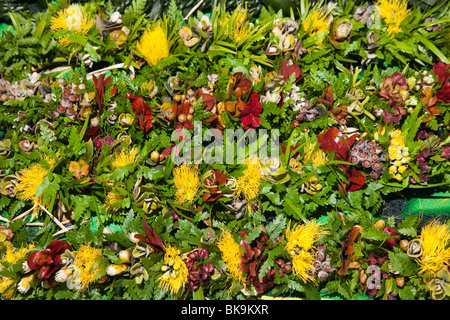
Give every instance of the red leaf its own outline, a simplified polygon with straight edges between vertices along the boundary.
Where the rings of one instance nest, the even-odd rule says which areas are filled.
[[[340,254],[341,258],[341,267],[338,271],[338,274],[342,276],[345,274],[345,271],[348,266],[350,262],[350,257],[354,252],[353,244],[358,234],[362,232],[362,227],[358,225],[354,225],[356,226],[353,226],[350,232],[346,243],[343,243],[343,247]]]
[[[250,98],[243,108],[241,112],[242,116],[246,116],[250,114],[251,114],[257,117],[259,116],[262,110],[262,105],[259,99],[259,97],[258,93],[254,92],[253,92],[250,97]]]
[[[321,98],[319,98],[315,100],[315,103],[321,103],[325,106],[330,110],[332,109],[334,102],[333,94],[333,90],[332,86],[328,86],[327,84],[323,97]]]
[[[295,77],[296,81],[297,82],[303,78],[303,73],[298,65],[294,64],[295,63],[292,64],[288,67],[285,61],[283,60],[281,60],[280,69],[279,73],[283,76],[285,81],[287,81],[292,74],[295,73]]]
[[[151,229],[147,222],[145,216],[143,218],[143,222],[144,230],[148,240],[142,242],[144,242],[145,243],[155,250],[158,251],[165,253],[165,247],[162,241],[153,226],[152,225]]]
[[[366,177],[360,172],[357,170],[353,169],[349,169],[348,171],[349,177],[348,179],[349,183],[347,187],[348,192],[349,191],[354,191],[359,189],[364,185],[366,181]]]
[[[115,96],[116,95],[118,91],[118,88],[115,84],[111,92],[111,96]]]
[[[55,255],[59,255],[63,253],[67,250],[71,251],[72,249],[70,245],[65,241],[58,240],[54,240],[46,247]]]
[[[51,254],[50,251],[41,250],[39,251],[35,251],[30,254],[27,260],[27,263],[30,269],[35,270],[39,270],[41,266],[52,262],[51,257],[50,258]]]
[[[355,134],[350,137],[346,138],[339,129],[335,127],[331,127],[323,134],[318,134],[318,141],[322,149],[326,151],[334,151],[337,157],[337,160],[345,161],[349,161],[349,154],[350,148],[353,143],[358,136],[358,134]]]
[[[141,96],[137,95],[133,96],[128,91],[126,97],[130,100],[133,112],[137,117],[138,118],[141,129],[146,133],[152,126],[152,122],[153,116],[151,112],[151,106],[143,101],[143,99]]]
[[[214,106],[216,103],[216,98],[212,95],[204,93],[203,92],[200,88],[197,93],[197,99],[202,98],[202,101],[205,107],[205,111],[206,110],[210,111]]]
[[[102,106],[105,89],[107,85],[111,82],[111,76],[105,79],[105,74],[103,74],[98,77],[98,79],[94,74],[92,78],[96,91],[96,99],[99,112],[100,116],[102,112]]]
[[[335,127],[332,127],[323,134],[318,134],[318,141],[322,149],[326,151],[331,151],[335,153],[336,159],[341,161],[350,162],[350,149],[359,134],[355,134],[349,137],[345,137],[339,129]],[[353,191],[360,189],[366,182],[366,177],[362,173],[357,170],[350,168],[350,165],[344,164],[337,164],[343,170],[348,183],[344,183],[344,189],[340,186],[339,188],[342,193],[344,190]]]

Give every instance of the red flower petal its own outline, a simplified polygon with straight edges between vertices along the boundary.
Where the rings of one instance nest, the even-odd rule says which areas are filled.
[[[67,250],[71,251],[72,249],[70,245],[65,241],[57,240],[53,240],[47,247],[47,249],[51,251],[54,255],[59,255],[63,253]]]
[[[240,115],[245,116],[251,114],[257,117],[258,117],[262,110],[262,105],[260,101],[259,100],[259,95],[255,92],[253,92],[250,97],[250,98],[246,104],[243,108]]]
[[[347,188],[348,191],[354,191],[359,189],[364,185],[366,181],[366,177],[360,172],[357,170],[353,169],[349,169],[348,171],[349,177],[348,182],[349,180],[349,185]]]
[[[30,255],[27,260],[27,263],[30,269],[34,270],[38,270],[44,265],[51,263],[53,261],[51,257],[51,251],[43,250],[39,250],[41,251],[36,251],[30,254]]]

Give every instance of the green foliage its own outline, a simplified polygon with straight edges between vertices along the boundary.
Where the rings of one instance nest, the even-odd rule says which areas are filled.
[[[3,70],[5,78],[11,80],[27,78],[27,73],[32,73],[32,68],[40,69],[53,60],[58,54],[58,49],[57,42],[48,31],[49,27],[50,16],[49,12],[37,13],[32,15],[23,13],[11,12],[9,14],[12,26],[12,30],[8,30],[3,33],[0,38],[0,45],[5,53],[0,56],[0,69]]]
[[[5,52],[0,58],[0,68],[4,78],[18,83],[34,70],[41,71],[69,64],[65,74],[47,73],[38,80],[49,85],[53,100],[45,103],[41,87],[26,97],[0,102],[1,152],[0,158],[2,223],[13,232],[12,245],[18,249],[33,240],[37,250],[44,250],[55,239],[69,242],[74,256],[83,244],[98,248],[103,254],[90,290],[78,291],[61,282],[49,289],[37,284],[25,295],[16,294],[19,299],[123,299],[127,300],[166,299],[255,299],[266,293],[277,296],[293,295],[312,300],[320,299],[321,294],[337,295],[344,299],[355,299],[369,292],[360,277],[374,256],[387,257],[379,269],[389,274],[374,297],[384,299],[391,293],[402,299],[421,299],[427,297],[426,275],[418,274],[419,265],[397,246],[387,247],[388,233],[375,227],[386,196],[406,189],[448,185],[450,177],[444,149],[450,142],[447,137],[450,112],[441,97],[435,103],[440,110],[429,123],[423,123],[425,107],[421,101],[423,91],[413,88],[412,77],[418,79],[422,71],[448,56],[448,6],[443,14],[415,9],[402,26],[403,31],[394,38],[386,34],[382,23],[378,40],[374,60],[368,61],[368,27],[352,18],[357,4],[346,1],[329,8],[335,23],[340,18],[350,18],[353,30],[346,39],[337,44],[331,27],[321,45],[315,44],[320,35],[308,36],[303,24],[305,16],[313,9],[309,2],[301,1],[297,28],[291,32],[294,47],[281,49],[275,26],[290,19],[283,12],[263,7],[257,16],[242,7],[230,12],[222,5],[215,8],[207,20],[200,9],[185,18],[185,9],[172,0],[162,16],[148,11],[148,2],[133,0],[121,13],[122,27],[104,22],[116,11],[112,1],[84,4],[100,24],[108,24],[102,31],[95,27],[83,36],[74,30],[50,31],[50,17],[69,4],[68,0],[50,4],[48,11],[32,16],[15,12],[9,14],[14,27],[0,37]],[[256,129],[279,130],[279,154],[274,156],[276,171],[262,177],[252,176],[254,184],[238,184],[239,179],[246,176],[248,165],[201,162],[196,165],[197,176],[176,178],[172,151],[185,144],[173,138],[177,128],[190,126],[178,114],[189,112],[204,136],[210,128],[217,129],[218,142],[226,129],[241,129],[243,109],[252,93],[258,93],[262,111],[252,115]],[[401,181],[394,180],[388,171],[394,159],[379,160],[385,172],[378,177],[368,168],[351,162],[348,151],[354,146],[336,147],[342,136],[325,141],[330,127],[349,137],[356,131],[359,140],[371,140],[380,144],[386,154],[392,144],[388,133],[400,129],[409,150],[409,160]],[[327,232],[307,253],[315,256],[322,244],[331,267],[325,280],[302,282],[292,271],[295,252],[287,252],[286,230],[289,225],[305,223],[316,218]],[[17,186],[21,171],[38,163],[47,171],[33,190],[47,211],[38,216],[12,220],[34,205],[6,189],[9,178]],[[162,27],[169,42],[170,55],[152,67],[139,59],[134,47],[144,31],[158,25]],[[160,244],[178,249],[185,265],[191,268],[183,289],[171,296],[162,288],[160,279],[172,266]],[[395,112],[389,95],[399,97],[385,84],[386,78],[399,70],[408,83],[409,99],[401,104],[407,111],[398,121],[387,122],[384,112]],[[235,257],[241,267],[247,263],[256,279],[243,274],[245,284],[233,278],[230,263],[218,246],[222,230],[230,230],[242,257]],[[402,240],[418,238],[422,217],[413,215],[398,222],[391,216],[385,225],[396,230]],[[61,99],[71,85],[84,103],[76,105],[76,118],[53,112],[67,102]],[[195,290],[188,289],[193,273],[209,263],[213,265],[212,277]],[[433,155],[428,158],[427,180],[415,185],[409,178],[419,179],[421,173],[416,156],[425,148],[432,148]],[[111,83],[104,88],[90,81],[91,71],[116,64],[122,68],[107,71]],[[21,261],[10,263],[2,261],[1,276],[14,279],[14,286],[21,277]],[[303,121],[298,115],[304,106],[315,108],[324,105],[314,121]],[[424,18],[436,16],[443,27],[441,32],[428,32]],[[179,31],[186,26],[199,41],[193,46],[185,45]],[[134,147],[137,156],[117,167],[112,162]],[[111,31],[127,30],[125,41],[120,45],[114,42]],[[165,102],[174,103],[177,118],[171,119],[162,109]],[[194,201],[181,203],[174,197],[180,192],[193,192]],[[205,248],[209,254],[191,264],[191,254]],[[224,184],[215,185],[212,169],[226,175]],[[254,199],[247,199],[242,191],[246,187],[259,188]],[[356,171],[363,176],[361,185],[349,188]],[[256,283],[268,282],[269,292],[255,292]],[[275,91],[283,100],[270,102],[262,97]],[[435,138],[419,140],[418,132],[434,131]],[[200,95],[206,92],[214,98],[211,109]],[[58,43],[59,37],[66,37],[73,42],[68,48]],[[432,95],[436,96],[444,84],[434,81]],[[226,101],[238,106],[235,110],[218,108]],[[269,135],[261,133],[254,145],[261,146]],[[116,276],[107,266],[126,266]],[[26,140],[35,144],[33,150],[25,150],[21,144]],[[288,72],[300,69],[302,77],[294,72],[287,77],[283,61],[288,65]],[[93,108],[88,117],[80,114],[83,106]],[[393,278],[406,277],[404,286],[396,285]],[[127,125],[120,121],[126,113],[134,122]],[[86,54],[92,59],[92,67],[80,60]],[[267,54],[268,44],[275,44],[276,54]],[[71,228],[63,233],[56,219]],[[152,122],[149,131],[141,129],[144,121]],[[245,251],[242,240],[251,246],[253,255]],[[349,238],[356,225],[359,231],[353,239]],[[1,241],[0,252],[1,257],[7,250]],[[209,141],[201,141],[202,153]],[[97,106],[102,95],[102,114]],[[188,112],[180,107],[188,101]],[[155,91],[146,90],[150,84],[155,86]],[[214,199],[203,198],[209,191]],[[122,256],[131,254],[130,262]],[[345,268],[342,275],[335,272]]]

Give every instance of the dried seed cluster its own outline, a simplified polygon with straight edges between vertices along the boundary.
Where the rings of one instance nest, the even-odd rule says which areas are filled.
[[[321,243],[323,244],[319,244],[316,252],[315,255],[316,260],[313,263],[313,268],[309,270],[309,274],[314,276],[314,275],[318,277],[319,280],[326,280],[330,273],[336,272],[336,268],[332,267],[331,264],[331,259],[329,255],[326,251],[326,243]]]
[[[387,158],[387,154],[383,152],[384,148],[379,144],[373,141],[369,140],[358,140],[351,149],[351,162],[356,165],[360,164],[365,168],[370,171],[370,175],[375,179],[379,178],[381,174],[383,174],[386,169],[381,162],[385,162]]]

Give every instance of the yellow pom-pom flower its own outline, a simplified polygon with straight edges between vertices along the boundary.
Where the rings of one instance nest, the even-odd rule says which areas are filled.
[[[227,273],[231,275],[235,279],[242,283],[246,282],[240,270],[239,271],[239,266],[241,262],[241,258],[242,254],[241,253],[239,244],[235,242],[230,232],[226,230],[223,230],[220,239],[218,243],[218,247],[222,254],[222,258],[226,265]]]
[[[289,221],[286,231],[286,237],[287,241],[286,246],[286,250],[292,258],[292,265],[293,273],[305,282],[310,281],[314,281],[314,277],[308,272],[312,267],[312,265],[315,260],[314,251],[314,243],[327,233],[319,223],[315,220],[310,220],[303,224],[296,224],[291,228]]]
[[[34,244],[30,244],[26,247],[20,248],[15,248],[11,245],[6,242],[6,250],[4,254],[0,258],[1,261],[7,262],[13,265],[28,255],[32,251],[35,246]],[[14,292],[14,287],[11,285],[16,281],[12,278],[4,276],[0,276],[0,296],[1,296],[7,299],[12,299]],[[1,265],[0,268],[1,271]]]
[[[384,20],[387,25],[387,30],[386,30],[388,34],[396,34],[402,31],[400,26],[403,21],[409,14],[411,10],[407,9],[408,4],[408,0],[379,0],[377,4],[377,8],[379,9],[380,15]]]
[[[106,269],[104,265],[102,250],[91,247],[88,245],[82,245],[77,252],[75,260],[73,264],[76,271],[76,277],[74,278],[74,282],[76,286],[80,291],[88,288],[90,284],[94,283],[99,277],[103,269]]]
[[[175,247],[169,245],[165,246],[164,264],[162,269],[166,272],[158,278],[159,283],[159,287],[168,293],[173,295],[177,293],[184,288],[188,281],[188,276],[189,272],[186,265],[181,257],[181,251]]]
[[[51,18],[50,25],[52,31],[73,31],[76,35],[81,36],[85,36],[94,25],[94,20],[90,18],[85,9],[81,5],[77,4],[73,4],[58,12],[57,15]],[[59,41],[63,46],[67,46],[75,42],[68,39],[68,37],[64,37],[59,39]]]
[[[435,220],[424,226],[421,231],[420,240],[423,250],[422,255],[417,259],[420,266],[419,274],[425,273],[434,277],[440,270],[446,269],[450,263],[450,233],[447,225],[439,223],[439,222]]]
[[[110,165],[114,168],[120,168],[132,163],[134,163],[137,157],[138,151],[138,150],[134,148],[130,150],[125,150],[119,153],[116,158]]]
[[[237,186],[236,195],[238,196],[241,194],[243,194],[246,200],[252,200],[258,196],[262,177],[260,163],[256,157],[252,159],[247,158],[245,163],[247,166],[247,168],[243,170],[243,176],[237,177]]]
[[[19,175],[18,184],[16,187],[17,192],[21,199],[33,202],[34,208],[33,214],[38,214],[41,210],[40,206],[44,206],[43,199],[44,195],[42,194],[38,196],[38,187],[43,183],[45,178],[49,173],[51,169],[56,165],[56,160],[45,155],[44,154],[43,159],[48,163],[50,170],[38,163],[30,167],[20,170],[18,174]]]
[[[303,23],[303,28],[305,32],[309,32],[309,37],[313,37],[317,35],[322,34],[316,42],[317,45],[321,45],[325,38],[326,33],[325,32],[329,30],[330,26],[330,20],[327,14],[323,14],[323,12],[319,9],[314,9],[308,14]]]
[[[177,199],[176,202],[179,204],[187,203],[191,203],[194,199],[197,194],[198,190],[200,186],[200,180],[198,176],[198,168],[195,166],[191,166],[184,164],[173,170],[174,179],[174,183],[176,190],[175,195]]]
[[[147,29],[142,36],[140,40],[136,45],[136,49],[145,59],[150,66],[154,66],[161,60],[169,56],[169,43],[166,35],[163,29],[159,25],[153,29]]]

